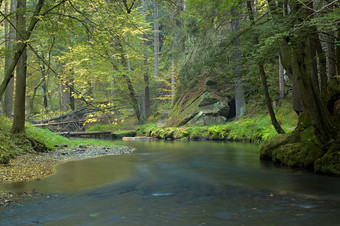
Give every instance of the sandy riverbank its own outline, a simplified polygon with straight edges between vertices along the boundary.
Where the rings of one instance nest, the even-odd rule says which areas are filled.
[[[13,159],[6,165],[0,165],[0,183],[20,182],[32,180],[38,180],[44,177],[49,176],[55,173],[56,166],[62,163],[77,160],[92,158],[108,155],[113,155],[130,154],[135,150],[131,147],[119,146],[108,147],[102,146],[80,146],[75,148],[67,148],[51,151],[47,153],[30,154],[26,154]],[[12,202],[17,195],[3,191],[0,191],[0,206],[6,205]]]

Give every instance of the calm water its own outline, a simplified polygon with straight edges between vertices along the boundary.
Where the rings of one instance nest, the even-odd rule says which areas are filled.
[[[257,145],[208,142],[166,142],[162,141],[144,142],[139,141],[123,144],[136,147],[137,151],[131,155],[104,157],[67,163],[59,166],[55,175],[40,181],[22,183],[2,184],[0,188],[17,192],[34,190],[45,195],[24,198],[6,208],[0,208],[0,225],[303,225],[340,225],[340,178],[314,175],[308,172],[276,167],[270,163],[259,161]]]

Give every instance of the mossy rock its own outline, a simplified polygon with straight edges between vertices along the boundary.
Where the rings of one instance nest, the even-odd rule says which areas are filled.
[[[198,95],[193,95],[189,98],[188,96],[184,96],[177,101],[170,115],[167,125],[179,127],[181,126],[188,125],[200,126],[221,123],[225,122],[229,113],[228,98],[219,96],[205,91],[200,92],[196,94]]]
[[[298,142],[300,143],[291,143],[283,145],[279,147],[272,152],[272,160],[276,163],[277,163],[292,167],[302,167],[308,169],[313,169],[315,161],[319,158],[325,153],[323,151],[320,147],[316,145],[311,142],[306,143],[302,143]]]
[[[316,173],[329,174],[340,176],[340,142],[338,142],[331,144],[331,145],[327,152],[320,158],[315,161],[314,166],[314,170]]]
[[[277,149],[284,145],[291,143],[295,143],[300,141],[299,137],[294,134],[282,134],[284,135],[280,135],[266,141],[260,146],[260,159],[265,160],[271,160],[273,159],[272,152]]]

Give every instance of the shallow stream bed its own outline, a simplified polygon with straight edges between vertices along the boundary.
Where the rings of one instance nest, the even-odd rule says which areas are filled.
[[[91,159],[69,162],[58,166],[56,175],[36,181],[5,184],[0,184],[0,189],[15,192],[33,191],[38,195],[23,197],[7,207],[0,207],[0,225],[168,225],[317,225],[337,225],[340,221],[340,178],[316,175],[308,172],[285,168],[279,168],[268,162],[259,161],[258,147],[256,145],[244,144],[209,142],[153,141],[122,142],[122,144],[137,148],[134,153],[116,156],[107,156]]]

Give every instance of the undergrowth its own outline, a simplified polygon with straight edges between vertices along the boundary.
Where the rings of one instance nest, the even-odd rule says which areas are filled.
[[[258,113],[244,116],[236,120],[223,124],[207,126],[173,127],[157,128],[156,124],[150,124],[139,127],[139,134],[141,135],[154,136],[163,139],[195,139],[222,140],[244,141],[256,143],[259,143],[273,137],[278,135],[271,123],[269,115],[265,113]],[[295,129],[297,122],[297,115],[288,107],[284,103],[276,113],[277,119],[286,133],[290,133]]]
[[[33,139],[45,145],[47,149],[51,149],[60,148],[60,145],[66,145],[69,147],[73,147],[81,145],[95,145],[114,146],[115,144],[111,141],[100,140],[90,139],[83,140],[79,139],[75,140],[68,139],[60,135],[55,134],[49,130],[35,127],[29,123],[26,123],[25,127],[26,135],[21,134],[17,135],[13,135],[10,130],[11,130],[12,120],[4,116],[0,116],[0,163],[8,163],[10,159],[22,154],[27,153],[33,153],[35,152],[32,146],[31,140]],[[58,147],[54,147],[57,145]]]

